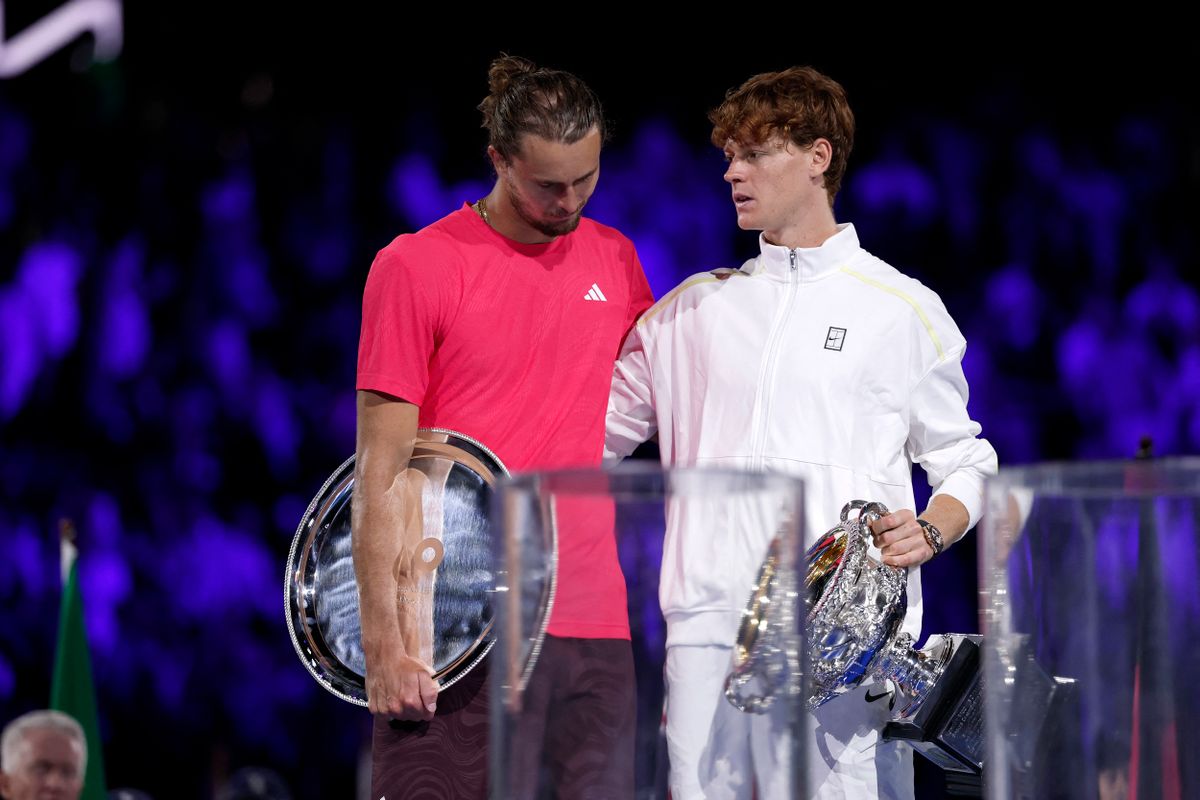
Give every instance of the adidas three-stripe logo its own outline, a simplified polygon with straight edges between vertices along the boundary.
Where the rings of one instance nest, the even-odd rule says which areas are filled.
[[[607,302],[607,299],[596,283],[593,283],[589,291],[585,294],[584,299],[591,301]]]

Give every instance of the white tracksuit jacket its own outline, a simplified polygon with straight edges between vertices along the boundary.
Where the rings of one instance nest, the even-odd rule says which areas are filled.
[[[736,270],[719,270],[690,277],[645,313],[627,339],[616,365],[607,416],[606,461],[622,458],[657,431],[663,466],[727,468],[784,472],[804,478],[806,540],[810,543],[835,524],[842,504],[854,499],[882,501],[890,510],[914,509],[910,462],[921,463],[936,494],[946,493],[964,503],[974,526],[982,511],[984,479],[996,471],[996,454],[966,410],[968,390],[961,366],[966,342],[936,294],[861,248],[853,225],[845,224],[820,247],[789,250],[760,240],[761,254]],[[774,528],[764,525],[741,531],[738,543],[713,541],[711,521],[693,518],[667,526],[660,590],[661,606],[669,623],[667,644],[733,644],[740,614]],[[918,568],[909,573],[907,631],[919,638],[922,604]]]

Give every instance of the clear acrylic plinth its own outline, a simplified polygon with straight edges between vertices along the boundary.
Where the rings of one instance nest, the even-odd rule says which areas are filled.
[[[770,541],[777,536],[782,555],[775,572],[795,579],[794,566],[803,555],[801,481],[786,476],[710,470],[664,470],[645,462],[626,462],[614,469],[521,474],[500,483],[493,509],[497,567],[493,597],[497,642],[489,658],[492,736],[489,761],[492,797],[612,796],[608,790],[592,795],[587,782],[563,787],[553,759],[562,757],[561,737],[580,733],[555,727],[558,699],[598,689],[613,697],[632,696],[637,712],[630,760],[604,764],[604,770],[622,770],[624,789],[617,796],[667,798],[668,759],[664,728],[664,659],[668,626],[660,609],[659,591],[665,535],[690,537],[689,559],[704,553],[699,570],[676,564],[666,567],[687,579],[714,581],[726,588],[733,609],[720,617],[731,625],[719,635],[736,659],[737,629],[760,575]],[[567,551],[577,544],[580,530],[594,542],[583,560],[584,569],[604,574],[615,559],[625,580],[613,589],[630,633],[634,667],[627,685],[592,686],[587,671],[565,680],[578,682],[564,691],[561,677],[545,710],[531,709],[539,678],[563,667],[550,639],[561,623],[554,611],[586,611],[591,580],[579,573],[581,559]],[[770,598],[775,610],[765,622],[771,633],[759,638],[800,653],[804,597],[792,590]],[[794,672],[774,703],[787,714],[788,724],[799,723],[803,682]],[[530,714],[547,722],[545,730],[530,724]],[[789,764],[803,764],[801,754],[793,749]],[[726,713],[733,706],[722,696],[718,704]],[[792,748],[801,748],[802,736],[791,736]],[[612,681],[603,669],[596,681]]]
[[[986,760],[983,783],[990,798],[1200,798],[1200,697],[1195,680],[1200,673],[1200,458],[1118,462],[1051,464],[1004,470],[989,483],[980,537],[981,624],[984,636]]]

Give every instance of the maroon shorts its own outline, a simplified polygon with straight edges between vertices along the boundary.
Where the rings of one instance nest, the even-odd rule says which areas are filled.
[[[629,640],[547,637],[523,699],[523,708],[510,741],[508,786],[501,795],[533,799],[541,795],[565,798],[632,798],[634,791],[635,690],[632,652]],[[489,679],[487,659],[439,697],[435,718],[429,722],[389,722],[378,716],[374,719],[371,800],[411,798],[484,798],[488,797]]]

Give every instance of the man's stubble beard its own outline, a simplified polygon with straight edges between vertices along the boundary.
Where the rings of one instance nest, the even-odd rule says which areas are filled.
[[[557,237],[573,232],[579,225],[582,215],[583,206],[576,212],[556,223],[548,223],[529,214],[526,210],[523,200],[510,184],[505,187],[511,204],[520,219],[543,235]]]

